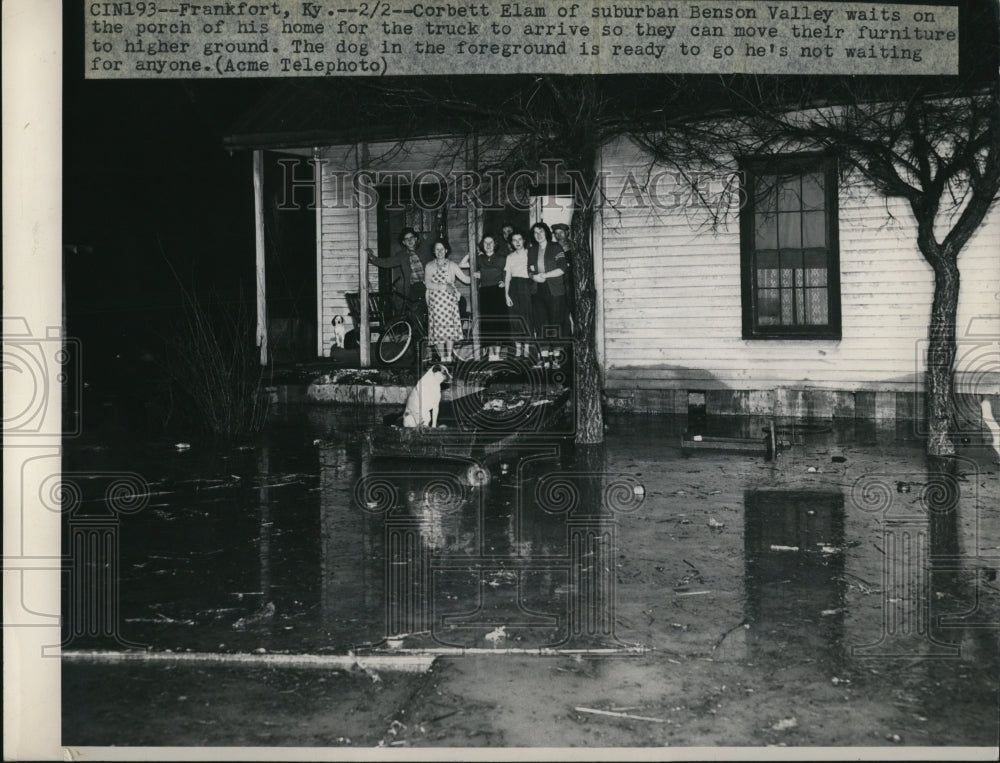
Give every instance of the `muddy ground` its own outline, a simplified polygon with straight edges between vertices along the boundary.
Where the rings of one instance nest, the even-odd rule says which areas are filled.
[[[681,450],[684,417],[612,416],[599,471],[566,444],[561,458],[547,460],[512,453],[487,486],[442,496],[401,477],[387,511],[359,504],[358,482],[380,471],[355,437],[376,418],[329,409],[290,409],[276,415],[265,444],[223,452],[195,442],[183,451],[168,442],[116,442],[104,432],[68,445],[67,462],[82,475],[115,468],[140,474],[154,496],[120,523],[120,615],[114,629],[69,640],[71,651],[142,644],[156,651],[225,653],[398,654],[469,647],[479,653],[440,657],[425,674],[340,669],[312,670],[200,665],[63,665],[63,745],[132,745],[388,747],[997,746],[1000,506],[995,455],[971,432],[950,464],[928,463],[912,428],[846,424],[778,428],[788,447],[777,457]],[[720,435],[759,433],[760,421],[714,422]],[[426,583],[399,582],[398,570],[415,571],[420,560],[429,564]],[[423,599],[404,611],[390,603],[405,595]],[[441,464],[423,464],[423,478],[437,476]],[[568,474],[572,488],[559,490],[552,478]]]

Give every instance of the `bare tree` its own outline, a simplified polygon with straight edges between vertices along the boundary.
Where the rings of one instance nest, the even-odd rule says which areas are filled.
[[[769,124],[793,138],[819,142],[868,179],[882,195],[906,199],[917,224],[916,244],[934,273],[934,291],[929,326],[926,383],[927,394],[928,452],[933,455],[949,455],[955,452],[950,436],[955,424],[955,392],[956,318],[960,286],[959,255],[975,231],[979,228],[1000,191],[1000,113],[995,91],[943,94],[917,88],[907,98],[856,100],[839,107],[825,107],[811,112],[802,120],[775,117]]]

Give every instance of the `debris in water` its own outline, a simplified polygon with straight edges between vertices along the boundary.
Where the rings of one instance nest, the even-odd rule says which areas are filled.
[[[182,442],[177,442],[174,447],[179,451],[185,451],[190,449],[191,447],[190,443]]]
[[[692,596],[709,594],[714,593],[710,590],[703,590],[699,591],[691,591],[675,593],[676,596]]]
[[[498,642],[506,638],[505,626],[501,626],[485,635],[485,639],[489,642],[495,645]]]
[[[247,626],[273,618],[275,611],[275,606],[273,602],[268,602],[256,612],[248,616],[239,618],[232,626],[234,630],[244,630]]]
[[[792,546],[776,545],[772,544],[770,547],[770,551],[778,551],[797,552],[800,550],[798,546]]]
[[[851,679],[842,679],[835,676],[831,679],[831,683],[835,685],[844,684],[849,684]]]
[[[710,517],[708,520],[708,526],[715,529],[723,528],[726,524]]]
[[[810,473],[815,473],[819,471],[817,467],[813,466],[809,466],[806,471]]]
[[[637,720],[658,723],[666,723],[665,719],[656,718],[636,715],[620,712],[587,708],[578,706],[573,709],[577,712],[586,713]]]
[[[841,608],[835,608],[833,609],[824,610],[820,613],[822,617],[823,616],[830,616],[835,615],[843,611]]]
[[[772,726],[772,730],[781,731],[788,730],[797,727],[797,719],[794,717],[784,719],[780,720]]]
[[[382,680],[377,672],[366,667],[362,662],[358,661],[351,667],[351,673],[358,675],[364,675],[370,678],[373,683],[378,683]]]
[[[897,744],[901,743],[901,737],[897,734],[888,734],[886,737],[887,740]]]

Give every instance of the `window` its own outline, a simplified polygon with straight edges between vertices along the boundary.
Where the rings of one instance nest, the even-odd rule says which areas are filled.
[[[832,157],[808,155],[747,160],[742,163],[745,205],[741,211],[741,260],[744,339],[811,338],[841,338],[840,307],[836,161]]]

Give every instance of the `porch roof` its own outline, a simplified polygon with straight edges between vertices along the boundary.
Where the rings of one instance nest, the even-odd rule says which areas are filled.
[[[540,87],[541,77],[533,75],[467,75],[459,76],[363,78],[342,77],[282,79],[269,88],[261,98],[237,120],[222,141],[230,149],[303,148],[459,134],[474,130],[483,135],[499,133],[497,113],[522,113],[531,108],[533,99],[547,97]],[[716,118],[751,110],[756,106],[778,105],[791,110],[863,100],[881,100],[893,96],[886,77],[821,77],[665,75],[602,75],[597,78],[600,99],[609,122],[627,122],[632,130],[661,123],[667,114],[671,121]],[[924,91],[948,93],[956,87],[950,78],[922,78],[918,84]],[[918,86],[911,77],[894,80],[895,98]],[[977,89],[976,79],[968,81],[964,89]],[[573,75],[550,78],[557,81],[577,79]]]
[[[328,145],[346,145],[362,141],[394,140],[456,133],[456,123],[453,115],[423,105],[434,101],[436,97],[451,103],[465,102],[472,106],[483,99],[483,83],[480,77],[427,78],[415,88],[411,78],[395,86],[390,77],[374,82],[345,78],[284,80],[269,89],[255,105],[242,115],[223,139],[225,145],[231,149],[296,148]],[[495,101],[509,97],[531,82],[532,77],[514,77],[491,78],[488,97]],[[484,114],[478,121],[473,108],[462,119],[462,130],[473,126],[487,131],[489,126]]]

